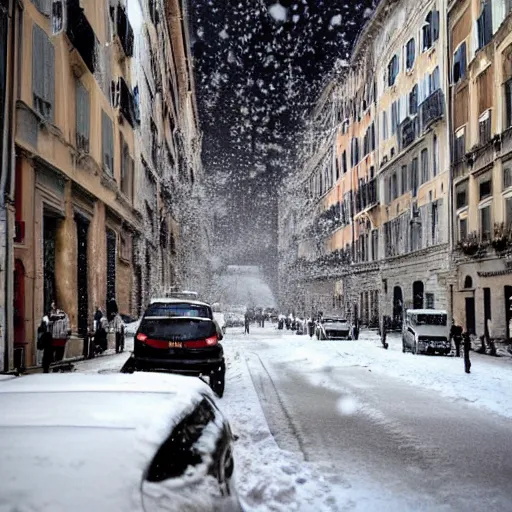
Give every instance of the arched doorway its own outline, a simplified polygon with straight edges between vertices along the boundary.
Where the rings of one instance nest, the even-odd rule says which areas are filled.
[[[415,281],[413,284],[413,308],[416,309],[422,309],[424,304],[424,285],[422,281]]]
[[[14,345],[22,345],[26,343],[25,336],[25,271],[24,266],[21,260],[17,259],[16,258],[14,268],[14,294],[13,301]]]
[[[393,323],[395,327],[401,326],[402,322],[403,312],[403,295],[402,290],[400,286],[395,286],[393,292]]]

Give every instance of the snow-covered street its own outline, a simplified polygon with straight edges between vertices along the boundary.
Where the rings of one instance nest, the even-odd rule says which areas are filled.
[[[226,393],[219,403],[239,438],[236,444],[238,487],[248,509],[260,511],[293,510],[512,510],[512,442],[512,361],[508,358],[493,359],[473,354],[472,374],[465,375],[461,358],[402,355],[400,338],[391,335],[389,351],[383,350],[375,333],[362,331],[359,341],[319,341],[268,326],[263,329],[252,326],[250,335],[243,335],[241,329],[228,330],[224,343],[228,363]],[[95,372],[118,371],[127,355],[122,354],[76,364],[77,371]]]

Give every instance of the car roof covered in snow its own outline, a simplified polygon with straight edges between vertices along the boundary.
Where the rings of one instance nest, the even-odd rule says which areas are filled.
[[[0,386],[0,510],[13,510],[61,511],[110,510],[141,510],[141,483],[152,459],[175,425],[192,412],[205,395],[213,396],[207,385],[197,378],[164,374],[148,373],[120,374],[62,374],[34,375],[1,381]]]
[[[150,304],[188,304],[199,305],[203,306],[212,307],[208,303],[201,301],[182,298],[153,298],[150,300]]]
[[[445,314],[443,315],[448,315],[448,313],[446,310],[428,309],[407,309],[407,313],[417,314],[438,315]]]

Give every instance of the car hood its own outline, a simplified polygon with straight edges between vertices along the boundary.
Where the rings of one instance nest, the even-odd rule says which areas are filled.
[[[415,326],[414,325],[413,329],[418,336],[434,336],[439,337],[443,336],[447,338],[449,337],[449,328],[445,326],[425,325]]]
[[[55,512],[74,511],[106,511],[129,510],[138,512],[143,510],[141,486],[145,472],[153,457],[174,426],[189,413],[208,390],[199,379],[185,378],[179,382],[166,375],[139,374],[131,375],[75,375],[55,374],[24,377],[0,383],[0,511],[26,510]],[[196,473],[195,482],[192,474],[185,490],[183,480],[168,481],[156,486],[161,494],[168,497],[165,510],[184,510],[192,502],[200,501],[199,510],[211,510],[211,493],[201,488],[209,481]]]

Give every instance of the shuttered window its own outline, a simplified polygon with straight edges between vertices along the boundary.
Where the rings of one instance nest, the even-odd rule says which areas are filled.
[[[133,158],[131,158],[128,145],[125,140],[121,132],[120,133],[120,143],[121,165],[121,190],[125,196],[131,200],[133,196],[133,184],[134,162]]]
[[[463,183],[459,183],[456,187],[455,192],[456,208],[459,209],[467,206],[468,202],[468,182],[464,181]]]
[[[493,70],[491,66],[477,76],[478,101],[479,115],[493,106]]]
[[[428,155],[428,151],[427,149],[423,149],[421,153],[421,166],[422,170],[421,175],[421,182],[422,184],[428,181],[429,179],[429,166]]]
[[[103,168],[105,172],[112,176],[114,175],[114,153],[113,130],[113,126],[112,121],[103,109],[102,111],[102,160]]]
[[[401,168],[401,195],[405,194],[407,192],[408,188],[407,169],[407,165],[403,165]]]
[[[32,54],[33,58],[32,67],[32,82],[34,109],[49,121],[53,121],[55,67],[54,56],[54,48],[49,38],[43,30],[39,26],[33,25],[33,41]]]
[[[77,80],[76,83],[76,145],[78,150],[83,152],[88,153],[90,148],[90,102],[89,93],[85,88],[81,82]]]
[[[418,182],[418,159],[414,158],[411,163],[411,173],[410,184],[413,196],[414,198],[417,194]]]
[[[491,227],[492,223],[491,218],[491,206],[489,205],[480,209],[480,235],[482,240],[490,240],[491,236]]]
[[[468,87],[465,87],[456,93],[455,97],[454,106],[454,128],[456,130],[467,123],[468,119],[468,109],[469,91]]]

